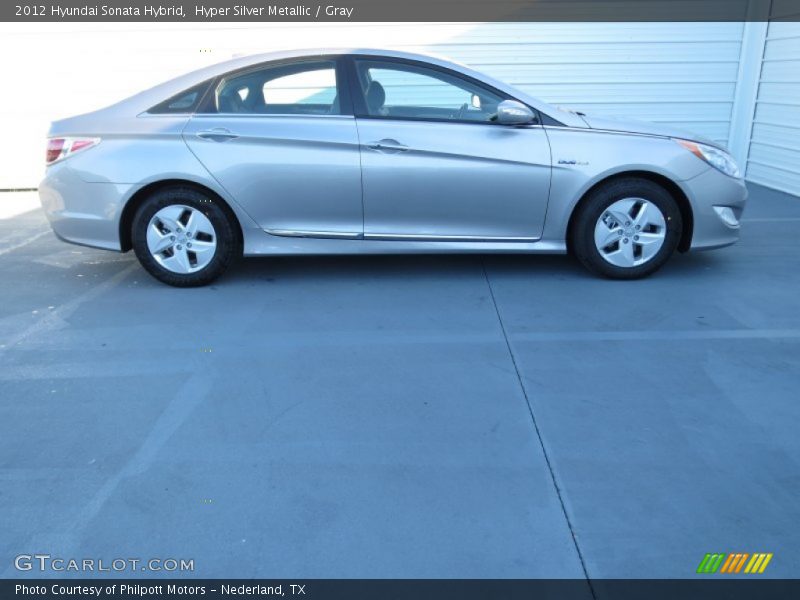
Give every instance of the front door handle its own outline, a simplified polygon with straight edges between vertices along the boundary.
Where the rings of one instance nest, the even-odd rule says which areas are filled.
[[[200,131],[195,135],[199,138],[218,142],[222,142],[238,138],[238,135],[225,128],[215,128],[204,131]]]
[[[367,148],[381,152],[404,152],[409,150],[408,147],[393,139],[383,139],[378,141],[367,143]]]

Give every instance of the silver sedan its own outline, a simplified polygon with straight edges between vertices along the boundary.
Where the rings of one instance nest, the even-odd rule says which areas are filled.
[[[144,268],[163,283],[194,287],[215,280],[239,255],[422,253],[571,253],[594,273],[629,280],[654,273],[676,251],[717,248],[735,243],[747,194],[740,170],[726,150],[695,135],[641,122],[604,119],[553,107],[509,85],[444,59],[402,52],[366,50],[285,52],[236,59],[182,76],[96,112],[52,123],[47,146],[47,173],[39,188],[41,201],[55,233],[65,241],[122,252],[133,249]]]

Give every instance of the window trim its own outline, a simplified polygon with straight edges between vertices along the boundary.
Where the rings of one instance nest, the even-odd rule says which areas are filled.
[[[354,117],[352,98],[342,55],[309,55],[300,57],[267,61],[231,71],[215,77],[205,96],[194,112],[194,116],[223,116],[227,118],[242,117],[250,118],[259,117]],[[340,112],[336,114],[270,113],[236,113],[218,112],[216,105],[216,98],[219,88],[226,80],[253,72],[290,65],[306,63],[318,63],[321,62],[332,62],[335,71],[336,89],[339,99]]]
[[[353,101],[354,115],[357,119],[410,122],[424,122],[448,124],[462,124],[500,127],[525,128],[543,127],[542,113],[534,107],[523,101],[478,79],[442,66],[418,60],[378,55],[350,54],[342,57],[347,67],[348,82],[350,86],[350,95]],[[532,110],[536,119],[530,123],[519,125],[510,125],[489,121],[479,121],[463,119],[442,119],[430,117],[416,117],[373,115],[369,114],[359,78],[356,61],[393,63],[436,71],[453,78],[461,80],[488,91],[498,96],[503,100],[514,100],[523,104]]]

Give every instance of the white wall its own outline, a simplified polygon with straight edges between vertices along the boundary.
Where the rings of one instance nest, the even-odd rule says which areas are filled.
[[[279,24],[4,24],[0,25],[0,74],[5,82],[0,107],[7,143],[0,146],[0,188],[35,186],[41,176],[45,134],[50,120],[95,109],[180,73],[239,54],[247,54],[292,47],[359,46],[416,49],[446,55],[516,85],[545,100],[595,113],[633,117],[671,124],[697,132],[723,143],[728,142],[742,40],[743,23],[539,23]]]
[[[800,22],[771,22],[768,29],[760,77],[747,169],[747,178],[752,181],[800,196]]]

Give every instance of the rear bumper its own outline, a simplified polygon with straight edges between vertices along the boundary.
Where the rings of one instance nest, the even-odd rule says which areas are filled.
[[[130,186],[126,184],[98,183],[89,183],[82,180],[64,164],[50,167],[46,176],[39,185],[39,195],[41,204],[55,234],[64,241],[97,248],[121,251],[119,231],[120,218],[125,196]]]
[[[738,242],[740,235],[740,227],[738,222],[744,210],[749,193],[743,180],[731,178],[714,169],[710,168],[699,176],[685,182],[692,205],[694,221],[691,250],[707,250],[728,246]],[[715,207],[730,209],[737,222],[734,226],[723,219]]]

